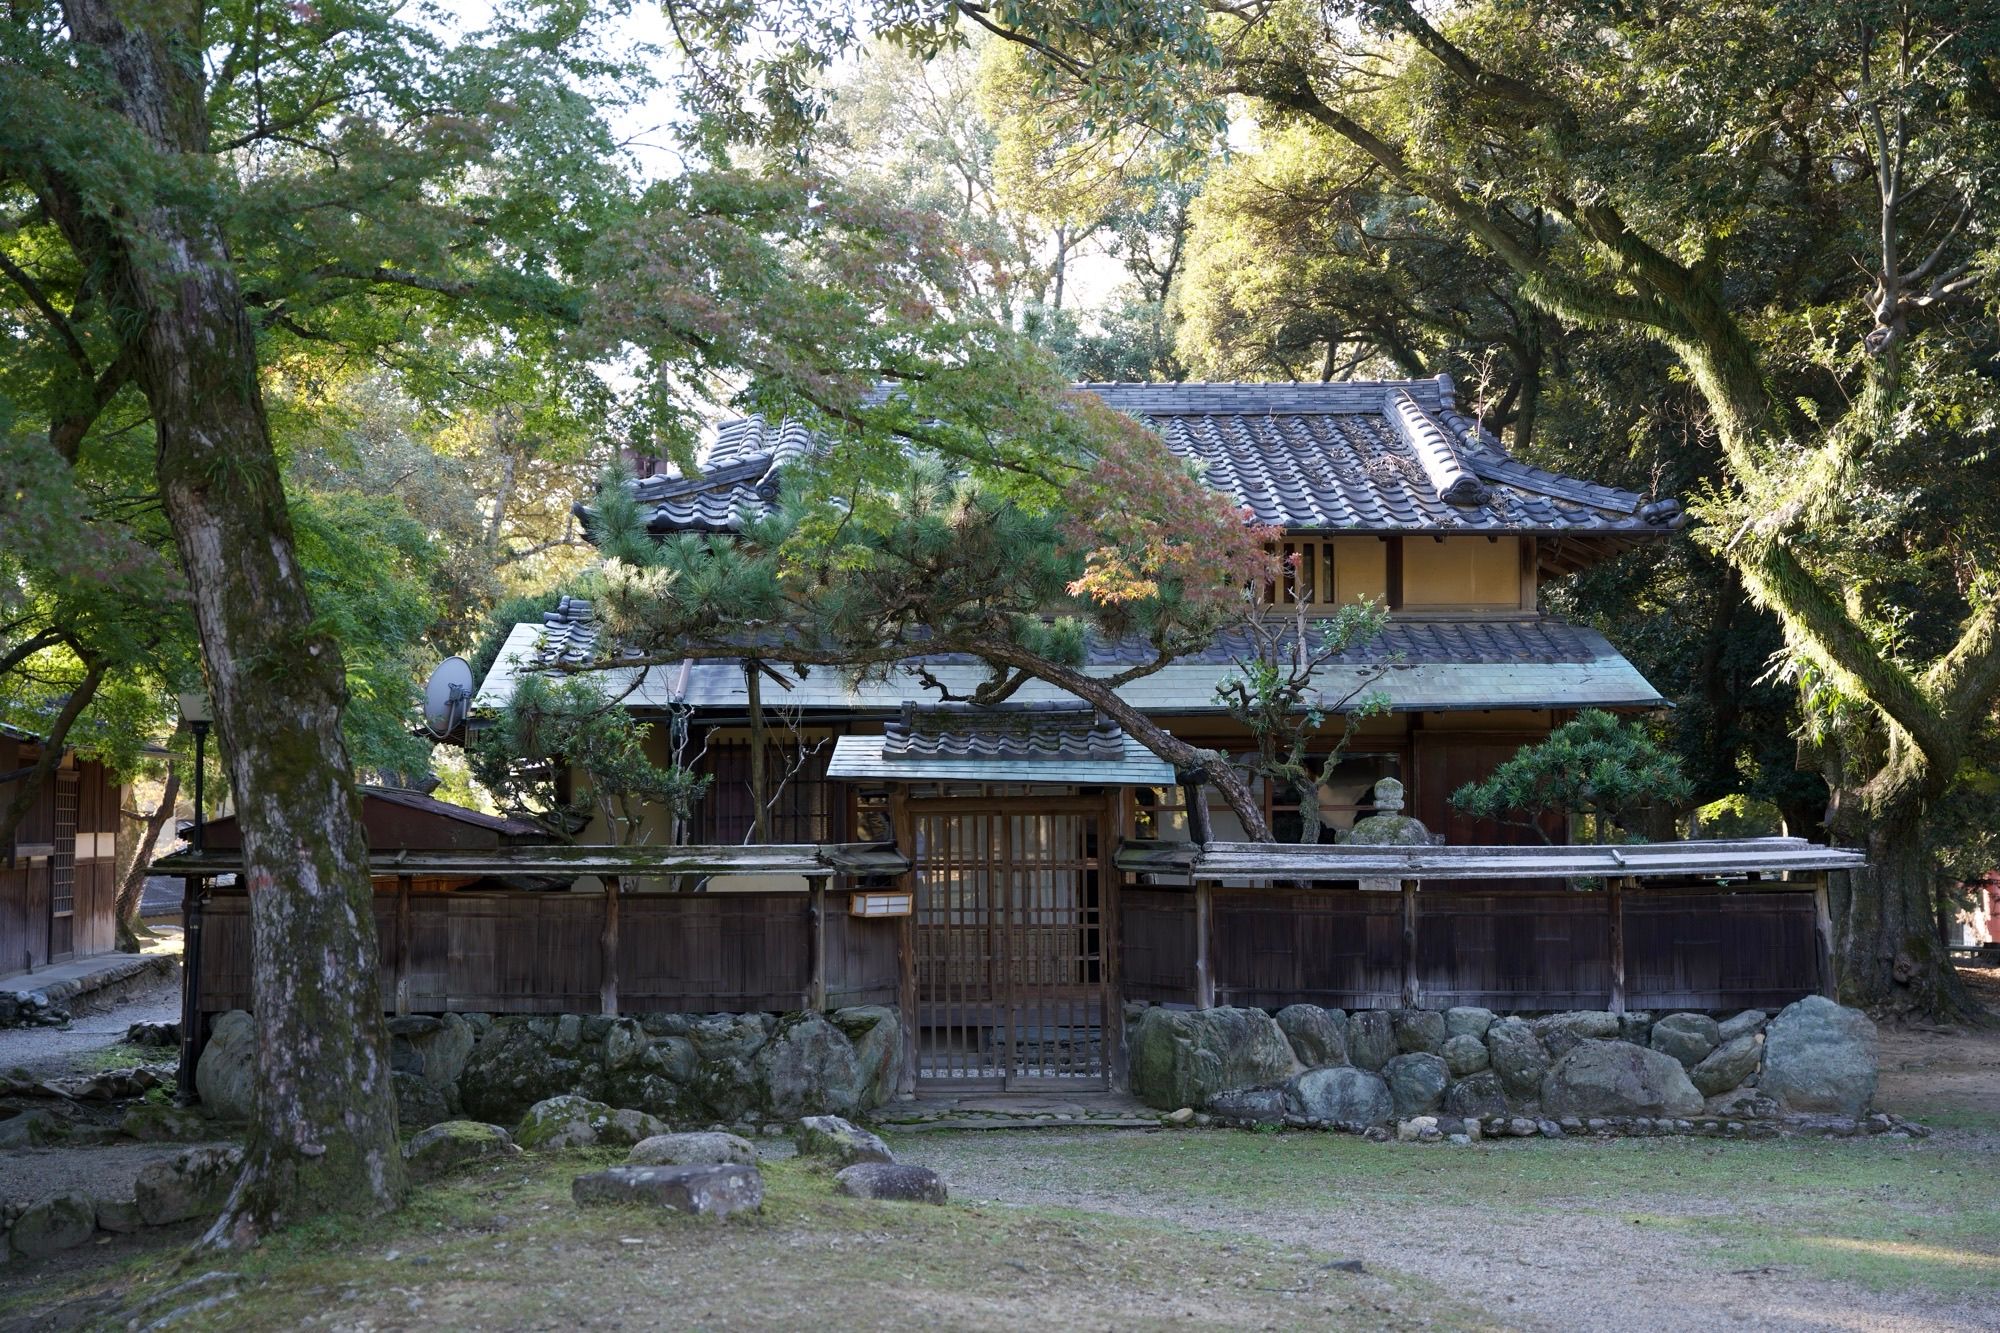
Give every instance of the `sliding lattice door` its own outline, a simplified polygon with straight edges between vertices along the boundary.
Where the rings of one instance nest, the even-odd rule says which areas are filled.
[[[918,1077],[962,1087],[1029,1087],[1048,1082],[1104,1081],[1106,993],[1102,816],[1094,810],[1015,810],[989,804],[975,808],[923,807],[914,810],[916,910]]]

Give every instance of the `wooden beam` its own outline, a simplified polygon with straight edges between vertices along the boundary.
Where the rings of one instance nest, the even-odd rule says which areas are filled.
[[[409,976],[412,951],[411,932],[413,875],[402,874],[397,876],[396,939],[394,962],[394,1011],[399,1016],[407,1015],[409,1011]]]
[[[604,909],[601,942],[601,969],[600,1006],[602,1014],[616,1016],[619,1012],[619,931],[620,879],[616,874],[604,877]]]
[[[1196,1006],[1201,1009],[1214,1008],[1216,991],[1211,943],[1213,930],[1212,887],[1206,880],[1195,884],[1196,919],[1195,923],[1196,937]]]
[[[1830,910],[1828,875],[1820,874],[1813,889],[1815,906],[1815,927],[1821,994],[1829,998],[1838,999],[1838,989],[1833,960],[1833,929]]]
[[[919,899],[914,862],[915,847],[913,817],[906,788],[897,783],[891,790],[890,801],[891,822],[896,846],[910,861],[910,867],[899,876],[899,887],[912,894],[913,912],[898,920],[898,952],[899,958],[898,1001],[902,1022],[903,1054],[902,1071],[898,1083],[899,1095],[914,1095],[918,1054],[918,998],[915,917],[925,906]]]
[[[1621,876],[1607,879],[1607,904],[1609,923],[1610,1012],[1621,1015],[1626,1012],[1626,979],[1623,896],[1626,881]]]

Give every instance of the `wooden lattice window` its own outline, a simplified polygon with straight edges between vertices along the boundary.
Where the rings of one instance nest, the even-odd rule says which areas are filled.
[[[766,778],[773,791],[767,818],[767,840],[774,843],[824,843],[844,841],[847,822],[846,795],[842,785],[825,777],[834,744],[830,738],[808,743],[805,748],[773,745],[767,749]],[[747,741],[711,741],[708,748],[708,771],[714,778],[695,815],[695,842],[734,845],[748,842],[756,816],[751,786],[750,748]]]
[[[1278,545],[1284,571],[1279,579],[1265,586],[1265,602],[1289,606],[1304,605],[1330,609],[1359,600],[1390,601],[1387,544],[1375,537],[1284,538]]]
[[[68,916],[74,913],[76,870],[76,851],[79,798],[79,778],[75,772],[57,772],[54,790],[55,811],[54,850],[51,860],[51,915]]]

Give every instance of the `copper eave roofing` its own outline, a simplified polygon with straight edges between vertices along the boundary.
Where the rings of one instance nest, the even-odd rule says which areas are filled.
[[[1460,411],[1449,376],[1428,379],[1320,384],[1128,383],[1078,385],[1115,409],[1151,424],[1175,453],[1201,466],[1205,479],[1263,523],[1297,534],[1339,533],[1531,534],[1599,540],[1615,547],[1677,529],[1686,520],[1679,503],[1555,474],[1512,459],[1495,438]],[[655,532],[729,530],[775,501],[782,466],[814,447],[811,433],[797,422],[768,423],[755,417],[723,422],[702,455],[700,476],[657,475],[634,483],[635,497],[650,507],[649,528]]]

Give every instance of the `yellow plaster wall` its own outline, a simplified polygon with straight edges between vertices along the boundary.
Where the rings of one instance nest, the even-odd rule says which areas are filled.
[[[1402,603],[1405,608],[1482,607],[1519,609],[1522,603],[1520,538],[1508,536],[1493,541],[1485,537],[1449,537],[1439,540],[1413,536],[1402,540]]]

